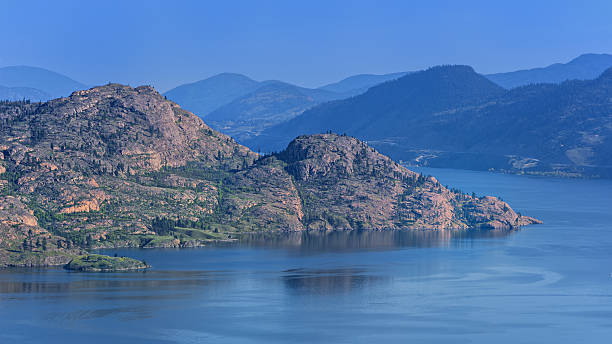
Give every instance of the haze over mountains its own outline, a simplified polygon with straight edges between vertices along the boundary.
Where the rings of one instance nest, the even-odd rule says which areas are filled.
[[[512,88],[525,85],[539,83],[559,83],[568,80],[587,80],[596,78],[607,69],[612,67],[612,55],[608,54],[583,54],[567,63],[556,63],[546,67],[530,69],[504,73],[498,73],[486,75],[492,81],[506,88]]]
[[[64,75],[42,68],[26,66],[12,66],[0,68],[0,99],[18,100],[27,99],[34,101],[43,101],[55,98],[64,97],[69,95],[75,91],[87,88],[87,86]]]
[[[41,90],[35,88],[25,87],[10,87],[0,86],[0,100],[18,101],[19,100],[29,100],[35,102],[45,101],[52,98],[49,94]]]
[[[369,88],[377,84],[387,81],[399,78],[407,74],[409,72],[399,72],[397,73],[393,73],[380,75],[372,74],[361,74],[348,77],[338,82],[329,84],[321,87],[319,89],[340,93],[355,95],[365,92]]]
[[[213,127],[231,136],[255,150],[279,151],[296,135],[332,131],[351,134],[367,140],[396,159],[415,164],[428,164],[434,166],[500,170],[535,173],[553,173],[606,176],[609,164],[605,158],[607,142],[605,82],[571,82],[567,85],[561,82],[570,79],[594,79],[612,65],[612,54],[584,54],[566,63],[557,63],[547,67],[481,76],[466,66],[433,68],[425,72],[405,72],[382,75],[360,74],[314,89],[301,87],[280,81],[255,81],[243,75],[226,73],[193,83],[180,86],[165,93],[166,97],[193,111]],[[29,99],[41,101],[67,94],[84,85],[62,75],[39,68],[23,67],[0,68],[0,99]],[[581,116],[587,119],[585,123],[598,123],[593,127],[581,129],[577,122]],[[536,136],[546,133],[549,141],[541,142]],[[509,135],[507,141],[502,143],[500,135]],[[536,149],[532,147],[536,142],[544,147]],[[561,85],[541,85],[542,81]],[[582,144],[575,138],[584,135]],[[491,132],[497,132],[498,136],[487,136]],[[563,122],[565,127],[552,125]],[[556,144],[564,146],[565,151],[558,148]],[[599,92],[604,96],[590,96]],[[540,127],[534,128],[537,119]]]
[[[341,99],[360,94],[375,84],[401,76],[404,73],[396,73],[385,75],[375,75],[367,74],[350,77],[333,84],[328,85],[315,89],[306,88],[275,80],[271,80],[259,82],[240,74],[224,73],[194,83],[182,85],[169,91],[164,94],[167,98],[175,101],[206,120],[212,127],[241,140],[257,135],[266,128],[286,121],[300,114],[307,109],[324,102],[332,100]]]
[[[323,86],[315,90],[300,87],[276,81],[257,82],[238,74],[223,74],[192,84],[180,86],[166,93],[167,97],[186,107],[207,120],[210,125],[255,148],[265,148],[266,134],[264,130],[287,121],[316,106],[330,100],[345,99],[362,94],[373,86],[405,76],[409,72],[402,72],[382,75],[363,74],[352,76],[338,82]],[[607,68],[612,66],[612,55],[602,54],[584,54],[565,64],[558,63],[547,67],[514,72],[485,75],[488,79],[505,88],[510,88],[534,83],[549,82],[556,83],[571,79],[594,79]],[[317,93],[314,91],[328,91],[328,94]]]
[[[167,97],[175,101],[204,118],[213,111],[245,95],[270,82],[284,83],[280,81],[268,81],[258,82],[240,74],[230,73],[222,73],[204,80],[179,86],[165,93]],[[612,54],[583,54],[567,63],[556,63],[546,67],[485,75],[491,80],[503,87],[510,88],[535,83],[558,83],[563,81],[576,79],[583,80],[594,79],[606,69],[612,66]],[[73,91],[87,88],[87,86],[64,75],[43,68],[27,66],[0,67],[0,85],[3,89],[0,98],[6,100],[10,91],[13,97],[19,94],[24,94],[26,99],[36,100],[45,96],[55,98],[69,95]],[[369,88],[377,84],[404,76],[408,71],[381,75],[371,74],[360,74],[348,77],[340,81],[322,86],[316,89],[336,93],[336,99],[349,97],[363,93]],[[309,89],[296,86],[301,90]]]
[[[213,111],[205,117],[207,122],[213,127],[239,140],[243,140],[258,134],[266,128],[293,118],[312,106],[331,100],[342,98],[340,95],[323,90],[303,88],[278,81],[268,81],[263,83],[254,91],[237,98]]]
[[[331,131],[348,134],[366,140],[381,151],[397,160],[405,160],[414,164],[471,169],[491,169],[521,172],[567,174],[612,177],[612,69],[607,70],[595,80],[579,81],[567,81],[560,84],[537,84],[506,90],[466,66],[442,66],[407,75],[399,79],[373,87],[364,94],[348,99],[326,103],[309,110],[290,121],[271,128],[245,144],[267,151],[276,150],[298,132],[307,133]]]

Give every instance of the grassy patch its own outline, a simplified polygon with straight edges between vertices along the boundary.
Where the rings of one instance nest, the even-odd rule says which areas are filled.
[[[97,272],[106,272],[121,271],[145,269],[149,267],[145,262],[127,257],[112,257],[104,255],[92,254],[79,256],[68,263],[65,267],[69,270]]]
[[[185,235],[193,239],[208,240],[224,239],[228,236],[223,233],[216,233],[210,230],[204,230],[191,228],[175,227],[175,232]]]

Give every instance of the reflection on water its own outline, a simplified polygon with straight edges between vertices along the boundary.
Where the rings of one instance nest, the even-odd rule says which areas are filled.
[[[408,247],[422,248],[433,247],[470,247],[475,240],[506,237],[514,232],[506,230],[476,230],[390,231],[319,231],[252,234],[242,237],[238,244],[227,247],[220,246],[217,251],[207,248],[186,251],[174,250],[126,250],[136,257],[144,258],[158,268],[143,272],[89,273],[68,272],[61,269],[22,269],[0,270],[0,294],[47,294],[86,298],[93,292],[98,293],[97,299],[136,300],[143,301],[185,297],[184,291],[190,289],[200,290],[213,288],[236,279],[236,272],[225,271],[227,260],[238,259],[231,254],[242,248],[274,248],[283,249],[294,256],[296,252],[307,255],[329,252],[359,252],[365,250],[390,250]],[[313,294],[347,293],[384,281],[386,277],[372,274],[364,268],[345,267],[330,269],[316,269],[300,267],[281,271],[279,278],[289,290]],[[163,261],[170,256],[175,257],[175,261],[186,260],[181,265],[190,270],[163,269]],[[208,261],[191,260],[187,253],[217,258],[218,262],[211,266]],[[96,310],[93,314],[112,314],[113,310]],[[254,263],[249,261],[236,263],[244,268]],[[287,257],[278,257],[279,262]],[[23,277],[16,280],[13,276]]]
[[[68,294],[99,292],[119,292],[124,291],[139,292],[171,290],[175,290],[179,287],[183,288],[196,287],[204,287],[223,282],[223,279],[215,278],[216,273],[201,271],[156,271],[108,273],[79,273],[57,270],[33,272],[26,269],[11,270],[0,270],[0,294],[13,294],[17,293],[30,294]],[[11,279],[18,271],[23,271],[24,275],[29,280],[19,280]],[[127,296],[128,297],[145,299],[151,296],[145,295]],[[74,279],[69,278],[74,275]]]
[[[442,183],[481,194],[493,194],[501,196],[522,212],[544,220],[544,224],[517,231],[482,230],[472,231],[360,231],[302,232],[248,235],[238,243],[194,249],[138,249],[110,250],[103,253],[123,255],[146,260],[154,267],[146,272],[103,273],[68,272],[62,269],[18,269],[0,270],[0,343],[111,343],[115,344],[228,343],[407,343],[514,343],[518,341],[568,343],[605,343],[612,333],[610,318],[612,311],[612,213],[610,209],[612,182],[532,178],[464,171],[427,172],[438,177]]]
[[[301,294],[305,293],[314,294],[327,294],[348,293],[352,291],[370,286],[375,282],[379,282],[384,278],[381,276],[373,276],[366,269],[344,268],[340,269],[291,269],[284,271],[283,280],[287,288]]]
[[[100,309],[86,309],[64,312],[52,312],[44,316],[46,321],[63,321],[86,320],[117,316],[122,317],[127,317],[130,319],[142,319],[151,317],[154,313],[154,307],[146,305],[144,306],[136,307],[132,306],[126,307],[116,307]]]
[[[474,239],[501,238],[511,235],[517,230],[386,230],[379,231],[366,230],[362,231],[314,231],[271,233],[259,233],[246,235],[241,238],[240,243],[245,246],[276,248],[280,247],[289,248],[295,248],[310,252],[324,251],[335,252],[344,250],[369,249],[391,249],[403,247],[416,247],[420,248],[470,245]]]

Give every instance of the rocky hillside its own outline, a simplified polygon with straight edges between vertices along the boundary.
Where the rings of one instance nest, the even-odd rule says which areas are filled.
[[[431,177],[424,177],[403,168],[356,139],[334,135],[303,136],[295,140],[282,153],[262,157],[208,127],[201,119],[168,100],[149,87],[135,88],[114,84],[73,93],[70,97],[34,104],[24,102],[0,103],[0,194],[2,198],[0,213],[0,265],[44,265],[65,264],[68,257],[80,254],[82,249],[108,247],[181,247],[198,246],[214,240],[230,240],[245,232],[279,230],[300,230],[314,228],[344,229],[513,227],[536,222],[513,212],[507,204],[492,197],[478,198],[448,190]]]
[[[462,229],[470,227],[511,228],[538,222],[531,218],[518,215],[505,202],[493,197],[475,197],[445,188],[434,177],[421,175],[405,168],[355,138],[330,134],[299,136],[286,149],[275,156],[286,164],[285,169],[291,176],[300,195],[304,215],[302,222],[307,229],[398,229],[449,228]]]
[[[63,237],[51,233],[44,228],[40,227],[34,212],[23,203],[22,198],[4,194],[0,196],[0,266],[27,266],[62,265],[68,263],[72,257],[81,253],[81,249],[74,246],[72,242]]]

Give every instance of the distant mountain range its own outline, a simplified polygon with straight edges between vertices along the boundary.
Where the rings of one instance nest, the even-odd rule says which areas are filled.
[[[398,160],[403,160],[412,164],[473,169],[490,169],[532,173],[547,173],[612,177],[612,69],[607,69],[598,79],[587,81],[567,81],[560,84],[537,84],[506,90],[466,66],[442,66],[407,75],[399,79],[373,87],[361,95],[320,105],[287,122],[265,130],[262,135],[245,142],[250,147],[267,151],[277,151],[297,134],[321,133],[329,130],[356,136],[367,141],[382,152]]]
[[[428,70],[409,74],[399,79],[373,87],[364,94],[347,99],[322,104],[289,121],[270,128],[261,135],[244,143],[251,147],[271,151],[278,150],[287,144],[287,140],[300,134],[317,133],[329,131],[345,133],[366,139],[401,136],[406,126],[417,125],[431,114],[451,109],[477,105],[504,94],[505,90],[485,77],[474,72],[473,68],[466,66],[447,66],[445,67],[435,67]]]
[[[309,89],[278,81],[267,81],[259,83],[258,87],[253,91],[239,97],[213,111],[204,118],[214,128],[223,132],[239,140],[246,139],[253,135],[257,135],[266,128],[291,119],[300,114],[307,109],[324,102],[337,99],[344,98],[344,95],[318,89]]]
[[[7,100],[11,101],[24,100],[28,100],[36,102],[45,101],[51,99],[51,95],[41,90],[35,88],[23,87],[10,87],[0,86],[0,100]]]
[[[546,67],[504,73],[500,73],[485,75],[492,81],[508,89],[520,86],[539,83],[559,83],[568,80],[588,80],[596,78],[607,69],[612,67],[612,55],[608,54],[583,54],[567,63],[556,63]]]
[[[345,99],[362,94],[373,86],[403,77],[411,72],[401,72],[381,75],[369,74],[354,75],[337,82],[314,89],[305,88],[279,81],[255,81],[243,75],[226,73],[193,83],[180,86],[165,93],[166,97],[174,101],[203,118],[214,128],[230,135],[241,142],[246,142],[259,135],[266,129],[285,122],[318,105],[331,100]],[[594,79],[606,69],[612,66],[612,55],[602,54],[584,54],[565,64],[558,63],[547,67],[513,72],[485,75],[486,78],[507,89],[535,83],[557,83],[572,79]]]
[[[26,66],[12,66],[0,68],[0,95],[0,99],[29,99],[35,101],[42,101],[67,96],[77,90],[81,90],[87,88],[87,86],[64,75],[42,68]]]
[[[194,113],[203,118],[213,111],[226,104],[257,89],[260,83],[243,75],[232,73],[222,73],[209,78],[192,83],[181,85],[168,91],[164,94],[167,98],[176,102],[186,109]]]
[[[532,173],[554,173],[609,176],[609,161],[607,155],[610,105],[605,80],[609,72],[597,77],[612,66],[612,54],[584,54],[567,63],[558,63],[542,68],[480,76],[467,66],[436,67],[422,72],[404,72],[381,75],[365,74],[357,75],[314,89],[301,87],[280,81],[255,81],[243,75],[226,73],[193,83],[180,86],[165,93],[166,97],[202,117],[214,128],[231,136],[255,150],[274,151],[282,149],[294,136],[331,130],[369,140],[371,144],[395,158],[412,164],[479,169],[492,169]],[[0,99],[42,101],[67,95],[86,86],[63,75],[41,68],[18,66],[0,68]],[[591,81],[565,81],[574,79]]]
[[[169,91],[164,94],[167,98],[174,101],[203,118],[214,128],[223,132],[239,140],[246,140],[253,136],[259,135],[263,130],[274,125],[288,121],[311,107],[328,101],[347,98],[364,92],[373,85],[402,76],[406,73],[397,73],[382,75],[365,74],[350,77],[333,84],[327,85],[316,89],[306,88],[279,81],[273,80],[258,82],[240,74],[224,73],[194,83],[182,85]]]
[[[354,95],[360,94],[364,92],[369,88],[375,85],[391,80],[399,78],[407,74],[409,72],[400,72],[394,73],[380,75],[372,74],[361,74],[348,77],[338,82],[326,85],[319,88],[320,89],[338,93]]]

